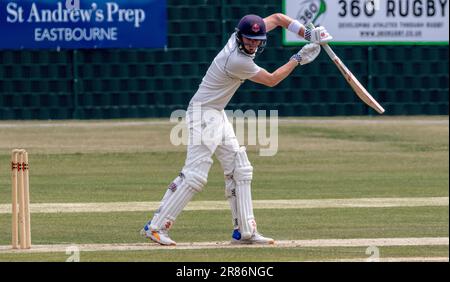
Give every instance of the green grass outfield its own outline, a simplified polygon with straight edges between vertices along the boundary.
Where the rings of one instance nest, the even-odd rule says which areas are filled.
[[[279,151],[274,157],[263,157],[258,154],[259,146],[249,146],[249,157],[254,167],[253,196],[255,200],[304,199],[320,199],[449,197],[449,129],[448,116],[442,117],[369,118],[281,119],[279,125]],[[11,148],[25,147],[30,155],[30,186],[32,203],[90,203],[159,201],[168,185],[182,167],[185,157],[185,147],[170,145],[169,135],[173,125],[164,120],[120,121],[0,122],[0,205],[11,204],[9,161]],[[279,240],[436,237],[448,237],[449,206],[431,206],[415,207],[280,209],[259,209],[255,211],[260,231]],[[32,213],[32,240],[35,245],[80,244],[146,243],[137,233],[151,214],[151,212],[140,212]],[[365,253],[366,247],[312,247],[237,249],[175,250],[81,252],[80,261],[261,261],[348,260],[368,257]],[[171,233],[176,242],[227,241],[231,233],[230,212],[225,210],[195,211],[182,212]],[[448,257],[448,244],[440,246],[380,246],[381,256],[421,258]],[[207,186],[193,201],[224,201],[223,177],[219,163],[215,159]],[[4,253],[0,252],[0,261],[65,261],[68,256],[64,253]],[[10,213],[0,213],[0,245],[8,245],[10,241]]]

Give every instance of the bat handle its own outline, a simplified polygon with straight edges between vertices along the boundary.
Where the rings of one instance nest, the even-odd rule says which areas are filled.
[[[325,50],[328,55],[333,61],[337,59],[338,58],[337,56],[328,44],[323,44],[322,46],[324,50]]]

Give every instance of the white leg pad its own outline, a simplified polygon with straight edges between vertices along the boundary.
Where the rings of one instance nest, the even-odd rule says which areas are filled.
[[[182,182],[177,188],[176,190],[164,203],[163,209],[159,211],[159,215],[157,216],[155,221],[152,220],[150,227],[151,230],[169,230],[172,226],[178,216],[196,193],[200,192],[207,182],[207,177],[213,160],[209,158],[198,161],[188,168],[182,170],[185,177]]]
[[[225,197],[228,199],[230,206],[232,217],[232,222],[234,230],[239,228],[238,211],[236,195],[236,184],[233,178],[233,175],[226,175],[225,178]]]
[[[251,192],[251,184],[253,173],[253,168],[250,163],[246,154],[245,147],[241,147],[236,156],[236,164],[234,174],[234,179],[236,183],[236,195],[238,207],[238,216],[241,235],[243,239],[249,239],[256,231],[256,223],[254,218],[252,201]]]
[[[171,197],[181,184],[184,180],[185,177],[183,173],[180,173],[171,183],[168,187],[166,192],[163,197],[158,208],[155,212],[153,217],[151,221],[155,223],[158,218],[159,214],[164,208],[165,203],[169,201]]]

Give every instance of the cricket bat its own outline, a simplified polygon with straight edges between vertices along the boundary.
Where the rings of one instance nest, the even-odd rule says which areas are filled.
[[[341,60],[334,52],[328,44],[323,44],[321,45],[331,59],[335,64],[348,83],[357,95],[361,100],[380,114],[384,114],[385,110],[371,95],[346,66]],[[315,27],[311,24],[308,25],[312,28]]]

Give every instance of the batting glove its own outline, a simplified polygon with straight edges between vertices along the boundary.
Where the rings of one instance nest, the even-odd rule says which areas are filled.
[[[305,35],[304,38],[308,41],[313,42],[311,43],[324,44],[330,42],[333,38],[327,31],[324,27],[316,27],[312,29],[307,27],[306,27],[305,31]]]
[[[298,64],[303,65],[310,63],[316,59],[320,53],[321,51],[321,46],[318,44],[314,43],[310,43],[310,44],[305,45],[298,53],[293,55],[290,60],[295,60]]]

